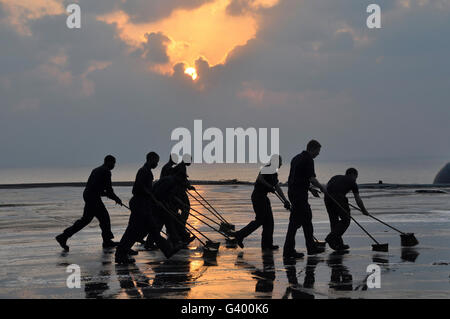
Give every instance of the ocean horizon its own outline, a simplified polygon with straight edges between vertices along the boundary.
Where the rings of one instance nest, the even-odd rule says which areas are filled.
[[[347,168],[354,167],[359,170],[358,184],[372,184],[381,181],[386,184],[432,184],[435,177],[439,170],[445,165],[447,161],[435,159],[415,160],[405,163],[401,160],[393,160],[371,161],[367,160],[351,161],[322,161],[318,159],[315,165],[318,180],[325,184],[332,176],[344,173]],[[28,184],[37,183],[41,184],[56,183],[75,183],[86,182],[92,169],[101,164],[97,163],[91,166],[69,167],[8,168],[0,168],[0,185],[17,184]],[[193,164],[188,168],[188,172],[190,180],[214,182],[233,180],[241,182],[254,182],[261,164]],[[144,163],[118,164],[112,173],[112,182],[132,182],[138,170]],[[279,178],[281,182],[286,182],[288,177],[290,164],[285,161],[279,172]],[[158,166],[154,171],[155,178],[158,178],[164,162],[160,162]]]

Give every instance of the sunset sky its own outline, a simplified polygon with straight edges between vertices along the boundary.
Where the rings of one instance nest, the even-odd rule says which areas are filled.
[[[281,153],[289,158],[302,149],[309,139],[316,138],[324,145],[322,157],[331,160],[368,159],[400,159],[435,158],[450,161],[450,0],[178,0],[0,0],[0,168],[17,167],[85,165],[96,162],[107,153],[115,154],[122,162],[140,162],[146,151],[155,150],[164,156],[174,143],[170,141],[171,131],[178,127],[193,128],[193,119],[202,119],[204,127],[275,127],[280,128]],[[366,6],[376,2],[382,7],[382,29],[372,31],[366,27]],[[82,12],[81,30],[69,30],[66,26],[66,5],[79,2]]]

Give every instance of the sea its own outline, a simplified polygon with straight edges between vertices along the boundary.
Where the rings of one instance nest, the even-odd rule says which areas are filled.
[[[325,183],[333,176],[339,174],[344,174],[347,168],[354,167],[358,169],[359,173],[358,183],[376,183],[380,181],[393,184],[432,184],[437,172],[449,161],[444,159],[410,159],[406,161],[404,159],[378,160],[337,161],[329,162],[316,159],[316,173],[320,182]],[[85,182],[93,168],[101,164],[94,162],[91,166],[73,167],[48,167],[26,168],[0,168],[0,184],[51,183]],[[192,164],[189,168],[189,176],[191,180],[208,181],[217,181],[236,180],[244,182],[253,182],[256,178],[261,165],[255,164]],[[133,181],[136,173],[143,163],[123,164],[119,162],[113,172],[113,181]],[[289,163],[284,163],[279,172],[279,180],[286,182],[289,172]],[[165,164],[161,162],[155,170],[155,176],[159,176],[160,169]]]
[[[207,205],[191,197],[192,215],[188,221],[192,231],[200,238],[168,260],[158,251],[147,251],[137,243],[134,248],[140,252],[134,265],[126,266],[114,264],[114,251],[102,249],[100,231],[96,220],[69,240],[70,251],[64,253],[53,238],[83,215],[82,187],[56,186],[53,183],[85,182],[93,167],[8,169],[0,169],[0,184],[11,186],[0,187],[0,298],[107,298],[111,299],[174,298],[180,299],[203,298],[256,298],[260,299],[335,298],[450,298],[450,186],[432,186],[433,178],[446,161],[416,161],[406,165],[399,162],[341,162],[329,163],[316,161],[316,169],[319,180],[324,183],[335,174],[341,174],[351,165],[360,170],[361,195],[370,213],[403,232],[413,233],[420,243],[414,247],[402,247],[399,233],[353,210],[351,215],[380,243],[388,243],[388,252],[372,251],[373,240],[353,222],[344,236],[344,240],[350,247],[349,252],[335,253],[328,246],[325,253],[286,263],[282,257],[282,248],[269,254],[260,250],[261,228],[247,238],[243,249],[227,245],[226,238],[217,231],[220,220],[213,216]],[[198,184],[196,189],[227,221],[239,229],[255,218],[251,201],[252,184],[226,182]],[[193,165],[187,169],[191,179],[202,181],[254,181],[258,172],[258,165]],[[313,214],[314,233],[318,240],[324,240],[329,231],[329,221],[323,200],[310,197]],[[272,204],[275,223],[274,243],[282,247],[289,220],[289,214],[274,195],[269,195]],[[112,228],[116,240],[120,240],[128,223],[129,211],[105,199],[105,203],[110,213]],[[132,181],[139,164],[125,165],[118,164],[113,173],[113,181]],[[375,265],[380,269],[381,286],[377,288],[367,286],[368,270]],[[69,288],[67,280],[75,264],[81,271],[81,285],[77,288]],[[208,240],[221,243],[216,256],[205,256],[202,243]],[[131,186],[116,186],[115,191],[126,203],[131,197]],[[306,252],[301,228],[296,235],[296,247],[299,252]],[[289,164],[280,169],[280,180],[286,182]],[[9,184],[43,183],[40,187],[14,187]],[[215,223],[205,219],[196,212],[210,217]]]

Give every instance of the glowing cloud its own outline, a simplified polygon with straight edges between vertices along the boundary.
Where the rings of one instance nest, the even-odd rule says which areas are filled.
[[[224,62],[229,52],[233,50],[236,46],[245,45],[247,41],[255,37],[258,27],[258,16],[257,11],[249,11],[239,15],[231,15],[227,13],[227,8],[233,0],[216,0],[194,9],[177,9],[168,17],[155,22],[139,24],[132,23],[125,12],[119,11],[98,18],[108,23],[116,23],[120,32],[121,39],[134,47],[139,48],[146,42],[146,34],[155,33],[161,33],[169,38],[170,42],[167,46],[167,54],[170,61],[164,65],[154,66],[150,69],[163,73],[171,73],[174,65],[181,62],[187,65],[195,65],[195,61],[202,56],[212,67]],[[250,2],[255,9],[268,8],[278,3],[279,0],[255,0]]]

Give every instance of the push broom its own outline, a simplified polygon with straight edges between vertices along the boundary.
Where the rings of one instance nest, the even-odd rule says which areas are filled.
[[[221,222],[220,224],[216,221],[209,217],[190,207],[190,211],[191,209],[199,215],[210,221],[216,225],[220,227],[218,229],[212,226],[203,220],[201,220],[198,216],[192,215],[195,218],[199,220],[210,228],[217,232],[223,236],[225,237],[227,248],[236,248],[237,246],[237,242],[236,238],[234,238],[230,237],[232,230],[227,230],[227,228],[223,229],[223,223]],[[214,214],[211,210],[200,201],[196,197],[189,193],[197,202],[210,212]],[[179,202],[183,205],[188,206],[180,200],[181,199],[176,198],[178,202]]]
[[[166,211],[175,221],[176,222],[181,225],[193,236],[202,244],[203,248],[204,255],[208,255],[209,256],[213,255],[217,255],[218,249],[219,251],[220,243],[218,242],[214,242],[208,238],[205,234],[197,229],[193,226],[188,223],[187,222],[185,226],[181,220],[180,221],[178,216],[164,205],[163,203],[157,204]],[[189,228],[190,227],[198,233],[207,240],[205,242],[201,239]],[[131,210],[128,206],[124,205],[121,206],[123,206],[130,210]],[[190,226],[186,227],[186,225]]]
[[[228,235],[228,234],[213,226],[204,220],[197,216],[193,214],[190,214],[190,215],[216,232],[225,237],[226,240],[231,242],[231,241],[235,240]],[[182,200],[177,197],[174,198],[182,205],[186,208],[188,208],[193,211],[198,215],[218,226],[220,227],[220,225],[218,222],[203,214],[197,210],[189,206],[182,202]]]
[[[376,243],[372,245],[372,249],[373,251],[386,252],[388,251],[388,243],[382,244],[379,243],[365,228],[356,221],[354,217],[350,215],[350,217],[367,235]],[[340,204],[340,203],[331,196],[329,195],[327,195],[338,207],[346,213],[348,213]]]
[[[179,218],[177,214],[166,207],[165,206],[165,205],[161,203],[160,206],[171,216],[172,216],[177,223],[185,227],[186,230],[191,234],[198,239],[205,249],[210,250],[214,250],[217,252],[220,246],[220,242],[214,242],[209,238],[202,232],[195,227],[190,224],[190,223],[186,222],[187,228],[184,224]],[[203,237],[207,240],[206,243],[202,241],[199,237],[195,235],[191,229],[188,228],[191,228],[197,232]]]
[[[227,221],[202,195],[196,190],[193,191],[205,202],[202,202],[197,198],[190,192],[188,192],[189,195],[195,199],[203,206],[209,211],[217,218],[219,219],[221,223],[220,226],[220,230],[228,233],[235,230],[235,225],[232,224]],[[206,203],[209,207],[208,207],[203,203]]]
[[[366,215],[377,221],[381,223],[399,233],[400,233],[401,241],[401,245],[406,247],[410,247],[415,246],[419,244],[419,242],[415,236],[414,233],[405,233],[381,220],[374,216],[370,214]],[[351,204],[349,204],[351,207],[359,211],[362,211],[359,208]]]

